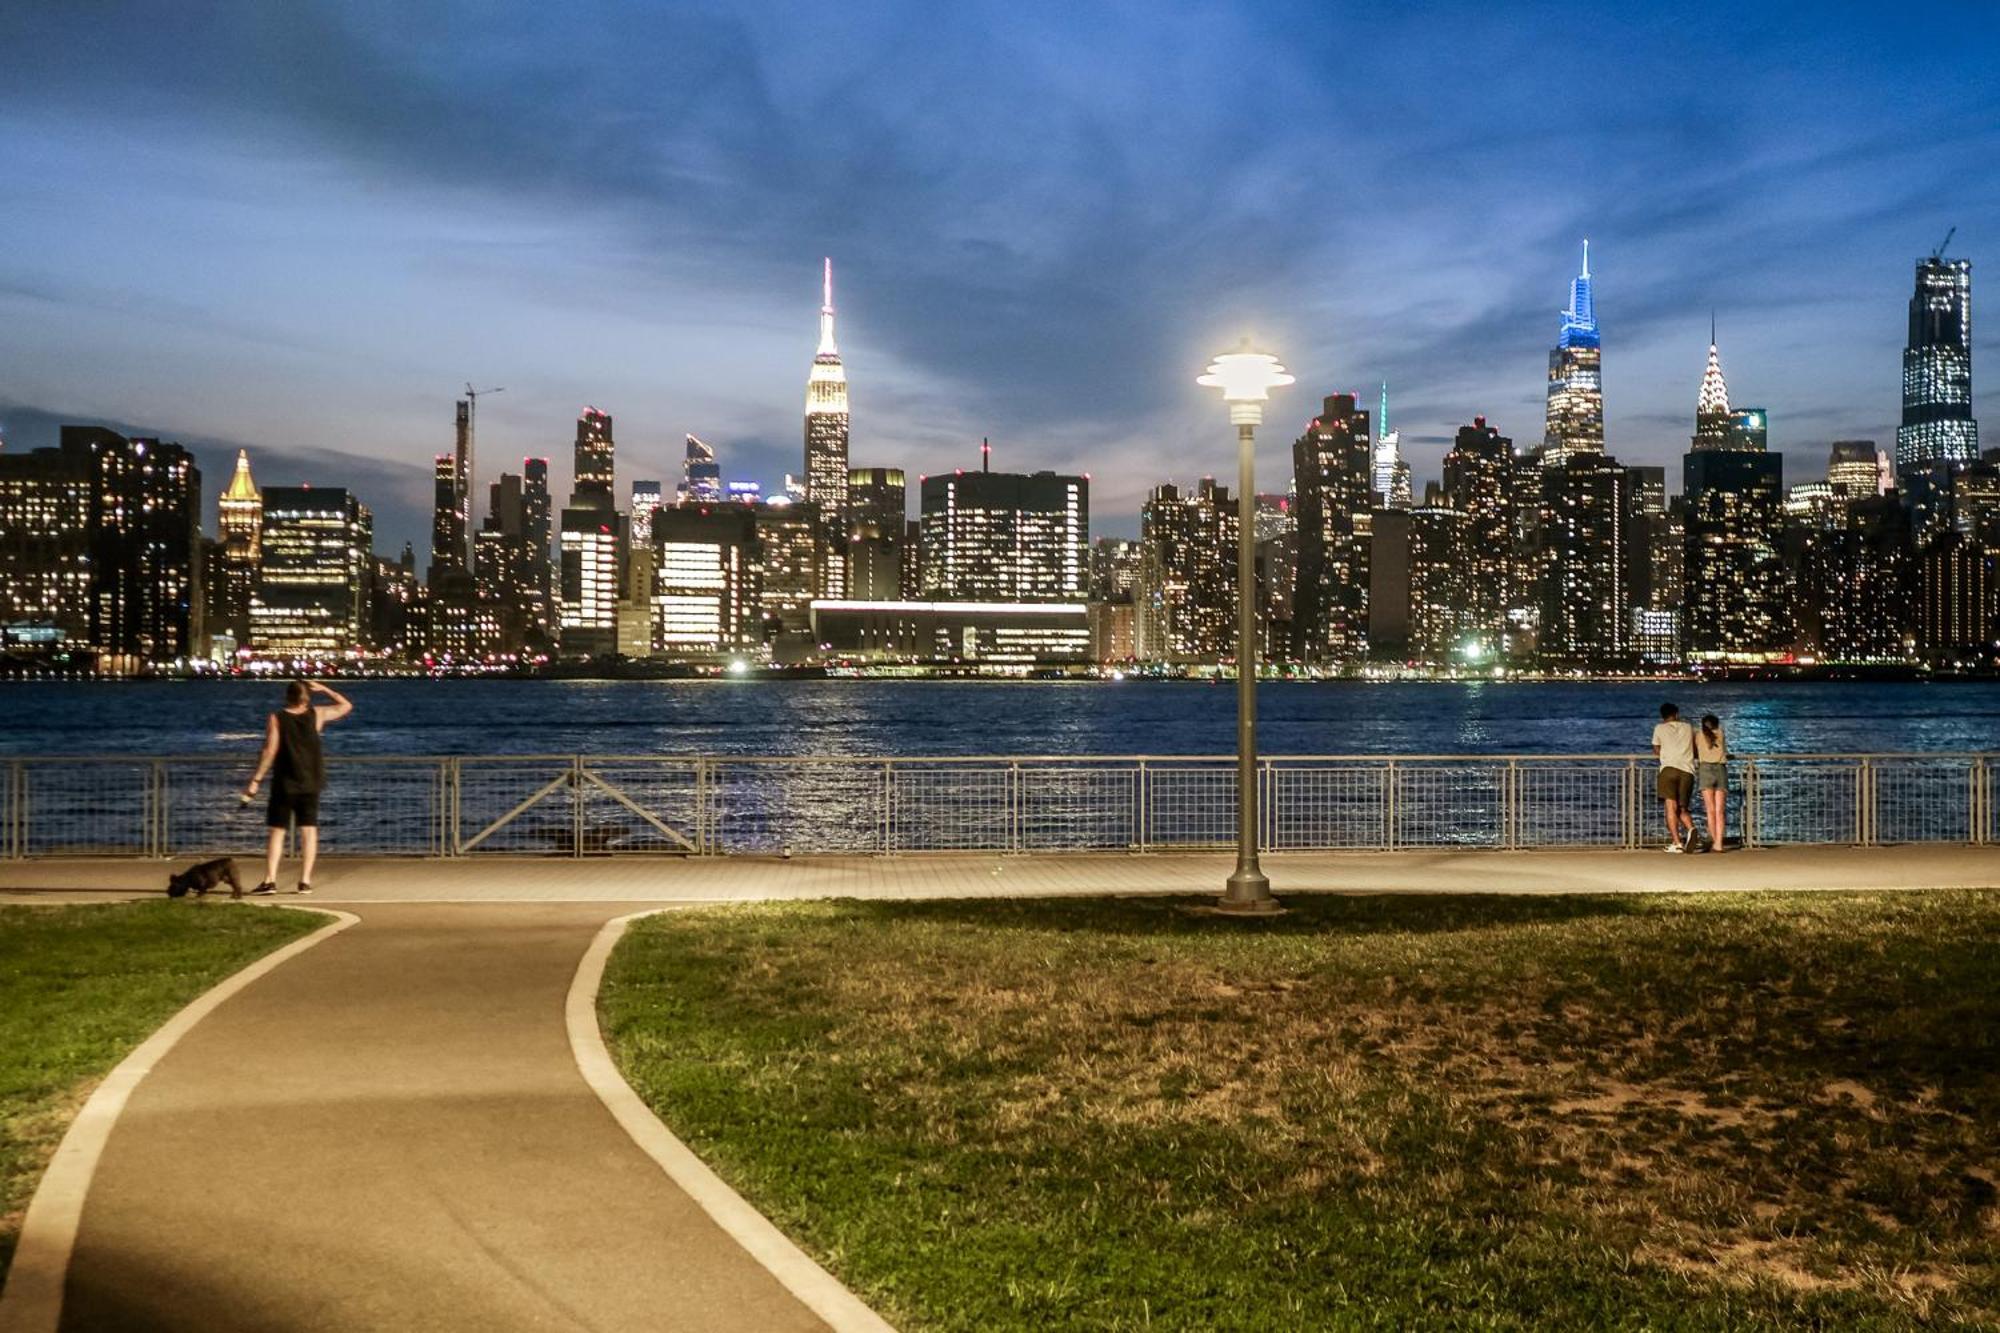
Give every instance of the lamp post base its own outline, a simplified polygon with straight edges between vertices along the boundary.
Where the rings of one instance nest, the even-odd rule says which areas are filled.
[[[1268,878],[1258,869],[1238,869],[1229,877],[1225,891],[1216,904],[1215,910],[1220,914],[1244,916],[1264,916],[1281,914],[1284,910],[1272,894]]]

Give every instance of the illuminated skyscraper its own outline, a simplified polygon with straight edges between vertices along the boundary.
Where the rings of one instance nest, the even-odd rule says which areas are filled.
[[[1847,502],[1879,495],[1882,491],[1882,459],[1874,440],[1855,440],[1851,441],[1834,441],[1831,446],[1826,478],[1837,501]]]
[[[75,652],[88,645],[91,568],[90,560],[91,462],[86,439],[66,436],[60,449],[46,448],[24,453],[0,451],[0,631],[9,652],[25,649],[43,653]]]
[[[1373,459],[1372,482],[1380,506],[1390,508],[1409,508],[1412,503],[1410,469],[1400,455],[1400,434],[1389,427],[1387,386],[1385,382],[1381,387]]]
[[[218,557],[206,591],[208,611],[206,630],[209,635],[226,634],[239,646],[247,644],[250,608],[261,557],[262,497],[254,482],[246,452],[240,449],[232,479],[218,499]]]
[[[925,599],[940,601],[1033,602],[1084,602],[1088,591],[1088,478],[1043,471],[1028,475],[982,471],[929,476],[921,480],[922,586]]]
[[[719,503],[725,498],[721,470],[713,447],[692,434],[685,436],[685,449],[682,479],[677,489],[677,501],[682,504]]]
[[[1504,645],[1511,570],[1511,487],[1512,441],[1501,435],[1481,416],[1459,430],[1443,461],[1443,482],[1447,503],[1467,517],[1463,551],[1467,633],[1482,641],[1486,653],[1498,653]]]
[[[1135,588],[1134,649],[1138,660],[1181,664],[1234,659],[1236,648],[1236,614],[1238,503],[1214,478],[1203,478],[1192,493],[1168,483],[1154,488],[1142,506],[1139,566]]]
[[[426,582],[433,585],[454,572],[464,572],[466,545],[463,524],[465,520],[464,501],[459,489],[459,474],[455,456],[451,454],[434,455],[433,487],[433,524],[430,559]]]
[[[1536,653],[1542,662],[1555,668],[1594,670],[1618,666],[1630,658],[1630,602],[1626,520],[1627,470],[1599,451],[1576,450],[1558,463],[1543,465],[1540,540],[1543,555]]]
[[[1372,503],[1372,443],[1367,412],[1358,408],[1354,394],[1337,394],[1325,398],[1322,411],[1293,444],[1298,551],[1292,622],[1298,658],[1311,663],[1338,664],[1359,658],[1365,650],[1368,583],[1367,522]]]
[[[1381,660],[1433,667],[1478,666],[1490,650],[1483,636],[1470,635],[1466,548],[1470,526],[1467,513],[1441,504],[1402,509],[1387,508],[1374,513],[1370,544],[1368,641],[1371,655]]]
[[[614,509],[615,460],[612,416],[587,406],[578,419],[575,442],[574,484],[570,504],[560,514],[560,642],[564,655],[589,657],[615,653],[618,646],[618,601],[623,570],[624,520]]]
[[[1766,413],[1760,408],[1732,411],[1722,447],[1691,449],[1684,459],[1683,493],[1686,506],[1683,639],[1690,660],[1759,661],[1781,651],[1792,639],[1785,594],[1786,579],[1780,545],[1783,510],[1782,455],[1767,451]]]
[[[653,516],[663,503],[663,487],[661,481],[641,479],[632,481],[629,516],[631,544],[634,548],[651,546],[651,527]]]
[[[178,444],[123,436],[96,427],[62,427],[65,442],[75,439],[88,448],[92,462],[90,557],[91,577],[90,638],[101,654],[100,670],[119,673],[193,657],[198,554],[200,474],[188,452]]]
[[[1691,443],[1692,450],[1701,451],[1728,448],[1730,413],[1727,387],[1719,361],[1719,352],[1713,333],[1708,349],[1708,357],[1698,394],[1695,431]]]
[[[808,381],[804,430],[805,498],[817,505],[829,528],[837,528],[846,514],[849,467],[849,399],[844,367],[835,342],[831,258],[824,260],[819,342]]]
[[[867,601],[892,601],[901,597],[905,581],[904,565],[911,555],[906,537],[906,476],[900,468],[852,468],[848,479],[849,527],[846,556],[848,564],[847,588],[849,597]]]
[[[1971,365],[1970,260],[1944,258],[1941,249],[1916,264],[1915,290],[1909,304],[1908,338],[1902,361],[1902,418],[1897,433],[1895,463],[1899,476],[1937,462],[1968,463],[1979,457],[1978,428],[1972,414]]]
[[[737,650],[753,646],[759,638],[754,580],[757,539],[755,514],[748,506],[688,504],[663,510],[655,516],[653,529],[656,570],[650,597],[651,652],[668,657],[694,657]]]
[[[262,561],[251,611],[251,645],[263,658],[322,660],[354,654],[364,639],[366,590],[372,573],[372,522],[368,511],[344,487],[271,487],[264,491]]]
[[[1588,241],[1584,241],[1582,271],[1573,281],[1570,308],[1563,313],[1558,344],[1549,354],[1546,417],[1543,457],[1544,465],[1557,466],[1573,453],[1602,453],[1604,448],[1604,420],[1601,381],[1601,351],[1588,262]]]

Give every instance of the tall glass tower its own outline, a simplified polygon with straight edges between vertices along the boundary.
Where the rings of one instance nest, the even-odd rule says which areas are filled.
[[[1595,315],[1586,239],[1580,274],[1573,280],[1570,306],[1562,315],[1558,344],[1549,354],[1543,463],[1554,466],[1575,453],[1603,453],[1604,437],[1599,330]]]
[[[829,531],[837,530],[846,510],[849,467],[849,402],[844,367],[835,342],[831,258],[825,259],[819,342],[809,376],[804,423],[804,451],[806,499],[817,504]]]
[[[1376,426],[1378,431],[1373,448],[1372,484],[1377,496],[1377,503],[1386,508],[1409,509],[1413,504],[1410,470],[1400,454],[1400,433],[1389,429],[1387,386],[1385,382],[1381,387],[1379,411]]]
[[[1916,263],[1914,292],[1909,304],[1908,340],[1902,359],[1902,416],[1896,439],[1896,468],[1901,475],[1937,462],[1973,462],[1979,455],[1977,424],[1972,415],[1971,366],[1970,260],[1944,258],[1941,250]]]

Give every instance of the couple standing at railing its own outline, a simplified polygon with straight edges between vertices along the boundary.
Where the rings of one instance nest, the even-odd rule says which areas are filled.
[[[1703,715],[1699,731],[1680,717],[1678,707],[1670,702],[1660,705],[1661,720],[1652,734],[1652,750],[1661,763],[1656,779],[1656,792],[1663,802],[1669,841],[1665,850],[1671,853],[1698,851],[1726,852],[1727,746],[1720,720],[1713,714]],[[1705,846],[1696,844],[1696,826],[1691,812],[1692,796],[1698,787],[1702,795],[1708,835]]]

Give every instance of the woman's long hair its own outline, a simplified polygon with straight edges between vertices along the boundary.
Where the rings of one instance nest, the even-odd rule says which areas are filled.
[[[1701,728],[1705,739],[1709,745],[1714,746],[1719,744],[1719,718],[1712,714],[1702,716],[1701,723]]]

